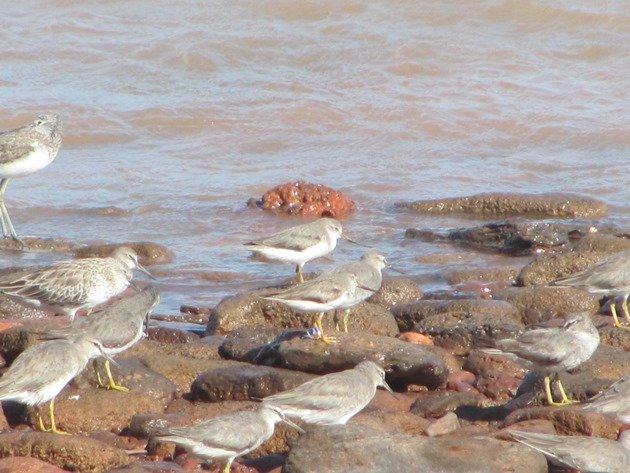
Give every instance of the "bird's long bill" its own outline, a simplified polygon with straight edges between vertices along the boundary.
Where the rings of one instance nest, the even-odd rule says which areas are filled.
[[[156,279],[150,272],[139,263],[136,263],[136,269],[137,269],[145,274],[154,280]]]
[[[299,432],[300,434],[304,434],[306,432],[302,428],[290,420],[286,418],[285,417],[282,421]]]
[[[398,397],[384,379],[381,386],[391,394],[394,398],[398,400],[399,399]]]
[[[356,241],[350,237],[345,234],[342,234],[340,238],[341,238],[349,242],[357,245],[362,247],[369,248],[369,246],[362,244]]]
[[[366,286],[360,285],[357,286],[357,287],[364,290],[374,293],[378,292],[380,289],[381,288],[375,289],[377,288],[371,288]]]
[[[96,345],[98,346],[101,356],[112,364],[116,366],[120,366],[111,356],[106,353],[105,352],[103,348],[100,344]]]
[[[402,275],[407,275],[407,273],[390,265],[387,267],[392,271]]]

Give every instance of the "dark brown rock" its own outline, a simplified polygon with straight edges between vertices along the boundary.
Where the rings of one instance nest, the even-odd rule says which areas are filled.
[[[582,312],[594,313],[599,309],[598,297],[576,288],[544,286],[529,286],[527,287],[514,287],[499,291],[494,294],[495,299],[505,301],[518,309],[522,321],[526,324],[534,324],[554,318],[563,317],[571,313]]]
[[[162,343],[177,343],[188,344],[201,338],[200,336],[184,329],[179,329],[175,327],[171,327],[158,326],[148,328],[148,339]]]
[[[412,436],[395,432],[385,435],[378,431],[361,426],[349,424],[343,429],[328,427],[310,430],[294,443],[283,469],[284,473],[327,473],[351,471],[355,473],[424,472],[459,473],[465,471],[477,471],[487,473],[502,473],[509,471],[516,473],[547,473],[547,463],[543,455],[516,443],[487,438],[468,438],[463,443],[461,438],[451,436],[434,438]]]
[[[600,342],[602,345],[606,345],[623,349],[625,351],[630,351],[630,330],[622,329],[617,328],[612,326],[608,326],[600,329]]]
[[[223,299],[212,312],[208,323],[207,332],[212,335],[224,335],[241,328],[251,327],[302,328],[311,327],[313,314],[299,313],[294,311],[287,306],[279,302],[266,300],[256,294],[242,294]],[[352,308],[349,318],[348,328],[350,332],[358,331],[380,335],[394,336],[398,334],[397,324],[390,312],[379,305],[363,302]],[[333,314],[329,312],[323,318],[323,329],[328,332],[336,330]]]
[[[430,336],[436,345],[446,348],[458,355],[465,355],[480,341],[500,337],[517,329],[521,326],[519,314],[515,307],[504,301],[473,299],[439,301],[435,300],[424,300],[395,307],[392,311],[401,331],[413,330]]]
[[[98,473],[130,463],[130,458],[123,450],[112,447],[104,443],[89,438],[77,436],[52,435],[47,433],[37,432],[12,432],[0,434],[0,458],[27,456],[37,458],[57,466],[65,470]]]
[[[22,326],[18,326],[1,332],[0,333],[0,354],[9,364],[21,353],[28,347],[36,343],[37,343],[37,338],[31,330]]]
[[[410,406],[410,412],[423,417],[431,417],[435,418],[444,416],[446,413],[454,411],[461,406],[476,406],[480,407],[488,405],[488,400],[478,393],[466,392],[453,392],[439,390],[441,391],[430,392],[420,395],[416,401]]]
[[[394,338],[363,334],[341,334],[337,344],[327,345],[320,341],[298,339],[282,342],[277,350],[282,367],[320,374],[351,368],[364,359],[373,359],[380,363],[387,371],[387,381],[393,386],[401,387],[410,384],[424,385],[433,388],[441,385],[445,382],[449,372],[445,362],[425,347],[400,341]]]
[[[201,373],[191,385],[191,400],[211,402],[234,400],[239,401],[244,400],[261,399],[267,396],[296,387],[313,378],[313,375],[274,367],[258,366],[243,363],[219,367]]]
[[[123,243],[96,245],[89,245],[76,249],[74,253],[77,258],[98,257],[104,257],[108,256],[116,249],[120,247],[128,247],[134,250],[138,255],[140,263],[147,266],[157,264],[173,262],[173,254],[165,247],[157,243],[149,242],[125,242]]]
[[[515,361],[505,356],[495,355],[491,355],[479,350],[471,351],[463,365],[463,369],[476,375],[474,386],[483,394],[492,400],[505,402],[511,399],[515,394],[519,386],[527,373],[527,369]]]
[[[367,300],[372,303],[390,309],[397,305],[413,302],[422,299],[422,290],[414,281],[406,277],[384,277],[380,290]]]
[[[18,456],[20,457],[9,457],[0,459],[0,472],[5,473],[17,472],[24,473],[62,473],[65,471],[54,465],[40,460],[36,458]]]
[[[505,193],[487,193],[464,197],[429,200],[424,200],[413,202],[398,202],[395,207],[407,209],[420,213],[435,214],[443,215],[456,213],[494,218],[500,216],[525,216],[531,218],[592,218],[606,215],[608,207],[602,202],[597,200],[569,194],[527,194]]]
[[[517,410],[508,415],[502,424],[503,428],[519,422],[534,420],[548,420],[552,422],[557,432],[561,435],[585,435],[601,437],[616,440],[621,424],[620,422],[607,418],[596,413],[585,412],[581,410],[576,406],[570,406],[559,408],[555,406],[542,406],[538,407],[533,407]]]
[[[3,250],[24,251],[43,252],[68,253],[74,250],[78,246],[74,243],[58,239],[34,237],[30,236],[20,237],[23,245],[13,239],[9,238],[0,239],[0,249]]]
[[[162,461],[164,462],[151,461],[153,462],[141,462],[132,464],[122,467],[109,470],[107,473],[179,473],[185,471],[181,466],[173,462]]]
[[[296,181],[279,185],[265,192],[259,205],[263,209],[283,214],[305,216],[342,218],[354,212],[355,204],[347,195],[326,186],[303,181]]]

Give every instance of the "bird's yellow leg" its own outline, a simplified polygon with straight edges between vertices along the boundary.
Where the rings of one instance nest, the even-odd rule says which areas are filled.
[[[113,379],[112,374],[110,369],[110,365],[109,360],[105,360],[104,367],[105,365],[106,372],[108,376],[108,382],[107,389],[119,391],[124,392],[129,392],[129,389],[123,386],[119,385],[117,385]]]
[[[297,265],[296,268],[296,274],[297,282],[299,283],[303,283],[304,281],[303,273],[302,268],[300,265]]]
[[[234,460],[230,458],[226,464],[222,471],[222,473],[230,473],[231,465],[233,461]]]
[[[97,380],[97,387],[100,388],[106,388],[105,384],[102,381],[98,367],[98,361],[96,358],[93,362],[93,368],[95,372]]]
[[[561,395],[561,401],[558,405],[578,404],[581,402],[579,401],[574,399],[570,399],[567,395],[564,389],[560,379],[558,377],[557,381],[557,385]]]
[[[66,435],[70,435],[68,433],[57,429],[55,420],[54,415],[54,398],[50,401],[49,408],[49,412],[50,416],[51,426],[50,432],[58,434]]]
[[[630,329],[630,327],[628,326],[622,325],[620,322],[617,314],[615,302],[613,301],[614,302],[610,304],[610,307],[611,313],[613,317],[613,323],[614,327],[625,329]],[[626,314],[628,309],[627,308],[627,302],[624,302],[624,314]],[[628,318],[628,316],[625,317]]]
[[[339,313],[336,309],[334,312],[334,315],[335,329],[337,332],[341,331],[341,326],[339,322]]]
[[[350,313],[349,309],[348,309],[344,311],[343,320],[343,329],[344,333],[348,333],[348,327],[349,311]]]
[[[315,325],[318,329],[320,334],[319,339],[320,340],[327,344],[333,344],[337,342],[337,340],[335,337],[331,337],[324,335],[322,320],[324,313],[318,313],[317,316],[316,324]]]
[[[628,306],[628,294],[626,294],[623,299],[622,308],[625,317],[629,324],[630,324],[630,312]]]
[[[545,376],[544,381],[544,386],[547,399],[547,403],[552,406],[562,405],[560,404],[562,403],[558,403],[553,400],[550,383],[550,378],[549,376]]]

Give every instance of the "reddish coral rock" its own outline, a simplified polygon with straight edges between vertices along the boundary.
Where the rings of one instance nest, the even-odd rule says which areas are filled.
[[[296,181],[279,185],[268,191],[263,195],[261,205],[263,209],[294,215],[307,216],[342,218],[355,210],[355,204],[348,196],[331,188],[318,184],[302,181]]]

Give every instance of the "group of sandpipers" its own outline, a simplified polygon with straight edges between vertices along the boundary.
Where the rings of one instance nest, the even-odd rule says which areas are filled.
[[[98,386],[120,391],[128,391],[113,380],[109,364],[112,357],[130,347],[142,338],[149,314],[159,301],[159,292],[152,286],[77,320],[73,320],[78,311],[91,311],[122,292],[130,285],[134,268],[145,272],[132,248],[120,247],[107,257],[62,261],[45,268],[0,277],[0,292],[25,304],[48,308],[68,316],[71,322],[67,327],[42,331],[39,336],[45,341],[28,348],[15,359],[0,381],[0,400],[11,400],[33,406],[49,402],[51,431],[58,432],[54,417],[54,397],[94,359]],[[288,418],[319,425],[344,424],[370,402],[379,385],[389,389],[385,381],[385,370],[374,362],[365,360],[350,370],[321,376],[293,389],[264,398],[257,410],[216,417],[191,427],[168,428],[156,433],[161,440],[174,442],[203,457],[228,460],[223,472],[228,472],[234,459],[253,450],[272,435],[276,424],[282,421],[302,430]],[[304,263],[333,252],[339,238],[346,238],[340,222],[332,218],[322,218],[313,222],[293,227],[266,238],[245,244],[246,249],[270,259],[295,264],[298,284],[266,296],[270,300],[279,301],[300,312],[313,313],[314,336],[326,343],[335,343],[336,339],[323,335],[322,317],[325,312],[340,311],[344,316],[337,320],[337,328],[347,332],[349,309],[378,291],[382,282],[382,270],[389,265],[384,256],[376,251],[367,251],[360,260],[339,266],[313,279],[303,281]],[[545,374],[545,394],[549,405],[572,404],[558,379],[561,402],[554,402],[550,383],[551,375],[575,368],[589,358],[599,345],[599,334],[588,314],[576,314],[566,319],[564,327],[527,330],[514,339],[497,340],[495,353],[512,355],[528,366]],[[45,115],[39,117],[30,125],[0,134],[0,219],[5,237],[19,240],[2,199],[9,179],[28,174],[44,167],[54,159],[61,143],[61,122],[57,116]],[[554,283],[582,288],[597,294],[623,295],[623,314],[630,323],[627,300],[630,289],[630,250],[612,256],[582,272]],[[583,407],[630,421],[630,378],[624,378]],[[557,445],[566,446],[576,439],[514,431],[515,439],[543,452],[551,459],[558,460]],[[585,471],[630,471],[630,453],[626,436],[617,443],[596,439],[606,444],[596,447],[614,452],[616,469],[591,467],[587,458],[577,466]],[[108,381],[103,383],[96,362],[103,358]],[[611,307],[615,326],[627,328],[619,322],[614,303]],[[587,448],[580,443],[578,448],[583,458]],[[37,427],[46,431],[40,414]]]

